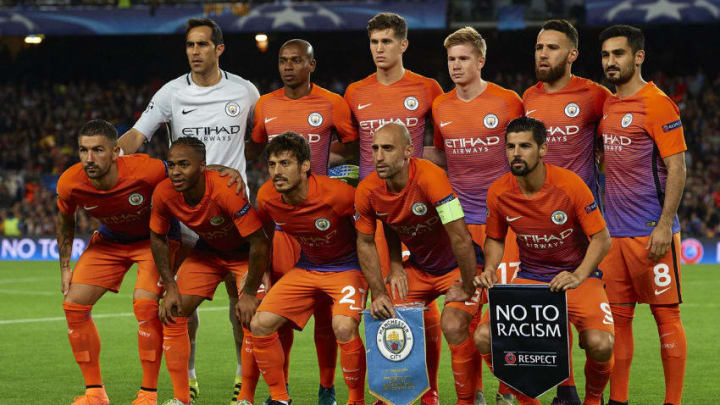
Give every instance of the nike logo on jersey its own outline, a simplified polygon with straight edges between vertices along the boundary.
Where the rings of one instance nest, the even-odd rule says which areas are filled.
[[[448,121],[450,122],[441,122],[440,125],[441,128],[452,123],[452,121]]]
[[[358,110],[361,110],[373,104],[371,103],[367,103],[369,104],[359,104],[358,106]]]
[[[197,108],[193,109],[187,110],[184,109],[182,110],[182,114],[185,115],[196,110]]]
[[[536,111],[536,109],[535,109],[531,110],[530,110],[525,113],[525,116],[531,116],[529,115]]]
[[[98,207],[97,205],[95,206],[83,206],[83,209],[87,211],[92,210]]]
[[[512,222],[517,220],[521,218],[522,218],[522,216],[512,217],[512,218],[508,216],[506,216],[506,221],[508,222]]]
[[[606,119],[608,116],[609,115],[605,114],[602,116],[602,119]]]
[[[267,123],[272,121],[276,119],[278,117],[273,117],[269,118],[265,118],[264,120],[264,124],[265,122],[267,125]]]
[[[665,292],[671,288],[669,287],[666,288],[661,290],[654,290],[655,295],[659,295]]]

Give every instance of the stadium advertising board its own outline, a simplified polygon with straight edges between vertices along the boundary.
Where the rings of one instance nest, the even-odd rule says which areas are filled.
[[[0,33],[7,35],[45,34],[50,35],[118,35],[141,34],[175,34],[184,33],[184,25],[188,18],[209,17],[216,21],[225,33],[240,32],[285,31],[316,31],[365,30],[369,18],[382,11],[398,13],[406,19],[410,29],[441,29],[446,27],[446,0],[422,0],[409,2],[317,2],[286,4],[242,4],[220,3],[204,5],[200,4],[168,7],[158,7],[152,14],[149,8],[143,6],[110,10],[103,8],[54,8],[28,9],[18,8],[11,11],[0,11]]]
[[[565,293],[550,292],[548,285],[497,285],[488,290],[492,349],[492,360],[495,377],[529,397],[535,398],[567,379],[569,375],[568,319]]]
[[[57,242],[55,238],[49,238],[40,237],[36,238],[0,238],[0,260],[58,260],[58,255]],[[89,238],[75,238],[73,242],[72,260],[77,260],[88,244]]]
[[[396,318],[381,320],[374,319],[368,311],[364,311],[363,318],[365,333],[367,364],[368,388],[373,395],[387,404],[396,405],[406,405],[416,402],[429,388],[429,381],[426,364],[423,306],[415,307],[395,307]]]
[[[701,0],[697,1],[685,0],[678,0],[672,1],[660,0],[586,0],[586,6],[587,24],[592,25],[605,26],[615,24],[623,24],[688,23],[715,23],[720,21],[720,0]]]

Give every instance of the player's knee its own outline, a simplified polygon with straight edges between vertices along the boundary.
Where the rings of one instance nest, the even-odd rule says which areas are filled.
[[[600,361],[606,361],[610,359],[613,353],[614,341],[613,335],[605,331],[593,330],[585,331],[580,335],[580,344],[593,359]]]
[[[142,322],[152,320],[158,318],[158,309],[159,305],[158,301],[146,299],[136,299],[133,303],[133,311],[137,321]]]
[[[681,321],[679,305],[651,305],[651,311],[658,325],[666,323],[669,324]]]
[[[488,323],[483,323],[478,326],[475,331],[473,337],[474,342],[478,350],[482,354],[487,354],[491,351],[490,342],[490,328]]]
[[[357,334],[357,322],[353,319],[348,317],[338,316],[333,318],[332,326],[336,339],[341,342],[347,342],[353,339]]]
[[[257,312],[253,317],[251,321],[250,328],[252,334],[259,337],[266,336],[270,335],[278,329],[273,325],[271,316],[264,312]]]
[[[458,311],[447,310],[443,312],[441,320],[441,327],[446,340],[451,344],[459,344],[468,336],[469,330],[469,320],[464,318]]]

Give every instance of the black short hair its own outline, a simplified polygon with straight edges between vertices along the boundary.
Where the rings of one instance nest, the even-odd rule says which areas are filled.
[[[539,146],[546,142],[546,128],[543,122],[527,116],[521,116],[511,121],[506,128],[506,143],[508,133],[513,133],[531,131],[535,142]]]
[[[628,25],[614,25],[605,29],[600,33],[599,38],[602,45],[607,39],[615,37],[625,37],[632,50],[633,54],[640,50],[644,50],[645,40],[643,32],[638,28]]]
[[[568,20],[564,19],[554,19],[548,21],[544,23],[541,29],[544,30],[552,30],[564,33],[570,41],[576,50],[579,43],[579,35],[576,29]]]
[[[80,129],[78,133],[78,138],[82,136],[96,136],[98,135],[103,136],[116,143],[118,139],[118,134],[117,130],[114,125],[107,121],[99,119],[94,119],[84,124]]]
[[[271,155],[275,155],[287,151],[294,155],[299,163],[303,163],[305,161],[310,161],[311,157],[310,147],[307,141],[303,136],[291,131],[287,131],[272,138],[265,150],[267,160]]]
[[[214,20],[207,18],[190,18],[186,24],[186,32],[185,30],[186,38],[191,29],[201,26],[206,26],[210,28],[212,32],[211,35],[211,39],[215,46],[219,45],[224,43],[222,31],[221,29]]]
[[[177,145],[183,145],[191,147],[202,159],[204,162],[206,158],[206,148],[204,143],[199,139],[194,137],[188,136],[184,136],[186,137],[181,137],[172,142],[171,148]]]
[[[304,50],[308,57],[311,62],[314,58],[314,49],[312,45],[308,41],[301,39],[291,39],[285,42],[280,48],[281,50],[289,46],[297,46]]]
[[[388,12],[381,12],[369,20],[367,27],[368,35],[371,35],[373,31],[379,30],[392,29],[397,39],[402,40],[407,39],[408,26],[406,20],[401,16],[397,14]]]

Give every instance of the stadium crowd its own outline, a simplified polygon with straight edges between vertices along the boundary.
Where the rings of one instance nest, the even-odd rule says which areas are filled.
[[[0,102],[5,108],[0,111],[0,235],[12,236],[25,235],[29,236],[54,235],[56,211],[55,202],[55,186],[58,176],[68,167],[78,161],[75,140],[77,130],[90,119],[101,118],[114,123],[121,134],[131,127],[161,84],[157,81],[135,86],[120,81],[106,83],[83,82],[63,83],[0,83]],[[679,212],[683,235],[695,237],[720,237],[720,77],[710,77],[701,72],[691,76],[669,77],[663,74],[656,75],[651,79],[680,106],[687,145],[687,182]],[[520,74],[499,74],[488,79],[520,94],[534,83],[533,77]],[[167,138],[164,133],[145,145],[141,151],[163,159],[167,150]],[[266,175],[259,162],[250,162],[248,169],[248,181],[253,194],[264,181]],[[77,234],[87,235],[97,228],[97,223],[81,212],[78,219]],[[281,87],[279,80],[250,78],[262,94]],[[342,94],[347,83],[345,78],[336,78],[331,82],[318,84]],[[436,75],[438,81],[447,87],[446,73],[440,72]]]

